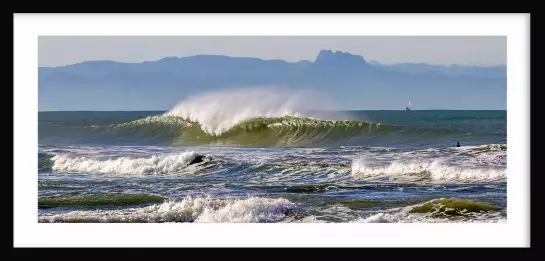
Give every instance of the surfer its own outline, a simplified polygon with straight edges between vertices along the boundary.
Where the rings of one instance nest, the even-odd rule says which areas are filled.
[[[460,143],[458,141],[456,147],[460,147]]]

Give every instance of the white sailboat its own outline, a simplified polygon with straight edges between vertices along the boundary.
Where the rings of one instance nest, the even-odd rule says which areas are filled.
[[[411,111],[411,107],[410,109],[411,105],[411,102],[409,97],[408,106],[406,107],[406,111]]]

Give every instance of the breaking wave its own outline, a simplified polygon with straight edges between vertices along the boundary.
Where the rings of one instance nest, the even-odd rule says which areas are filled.
[[[154,155],[150,157],[127,157],[105,158],[77,157],[66,155],[56,155],[51,158],[52,162],[52,170],[59,172],[89,173],[106,174],[141,175],[177,173],[184,170],[192,163],[200,163],[209,159],[192,151],[179,154],[165,155]]]
[[[279,88],[260,88],[222,91],[207,93],[185,99],[169,111],[161,115],[156,115],[120,123],[97,125],[49,125],[40,127],[40,143],[56,142],[62,138],[67,144],[84,143],[158,145],[227,145],[258,146],[295,146],[324,145],[359,145],[372,143],[381,144],[402,144],[408,142],[438,141],[436,139],[462,139],[475,135],[464,131],[448,129],[405,127],[364,121],[354,119],[346,112],[327,112],[323,110],[334,107],[313,93],[302,91],[292,91]],[[318,112],[315,107],[320,108]]]
[[[221,223],[263,223],[278,222],[293,214],[296,208],[295,204],[286,199],[281,198],[277,199],[254,197],[243,199],[218,199],[210,197],[187,197],[180,201],[174,200],[169,200],[162,203],[144,207],[109,211],[109,212],[88,210],[86,211],[73,211],[61,213],[45,213],[39,217],[39,222],[45,223],[54,222],[69,222],[74,223],[79,222],[98,223],[102,222],[109,223],[153,223],[176,222]]]
[[[354,160],[352,166],[352,177],[359,179],[366,179],[370,180],[377,179],[388,179],[394,181],[400,181],[404,182],[411,181],[445,181],[468,182],[503,181],[506,179],[506,169],[474,168],[469,168],[465,166],[456,167],[443,165],[439,160],[428,162],[393,162],[387,166],[368,166],[364,160]]]
[[[319,103],[321,108],[326,105],[325,100],[320,99],[317,95],[308,91],[295,91],[282,88],[260,87],[262,88],[219,91],[202,94],[198,96],[188,98],[181,102],[164,115],[180,117],[192,122],[198,122],[202,130],[206,133],[211,135],[218,136],[226,132],[236,125],[252,119],[261,118],[276,118],[289,116],[296,117],[300,117],[311,116],[306,111],[312,108],[308,105]]]
[[[121,144],[134,142],[138,144],[199,145],[287,146],[304,146],[320,144],[357,145],[374,143],[379,144],[390,144],[417,141],[421,142],[425,139],[437,139],[453,137],[464,137],[470,134],[458,131],[441,129],[420,129],[360,121],[340,120],[324,120],[289,116],[273,118],[254,118],[237,124],[222,132],[212,134],[206,132],[207,128],[197,122],[193,122],[176,116],[153,116],[126,123],[100,126],[87,126],[77,129],[73,129],[72,135],[64,135],[82,143],[96,143]]]
[[[252,173],[269,173],[260,177],[266,180],[286,180],[304,178],[314,180],[342,179],[347,177],[361,181],[374,181],[398,183],[459,182],[505,182],[507,178],[505,151],[493,152],[474,151],[475,148],[481,148],[486,146],[469,146],[464,148],[450,148],[415,151],[394,154],[395,157],[389,154],[374,154],[368,150],[364,150],[356,155],[331,161],[318,157],[310,157],[303,155],[274,162],[267,155],[225,154],[209,151],[197,152],[192,150],[187,151],[151,154],[141,154],[137,152],[122,152],[122,154],[97,154],[95,150],[83,151],[61,150],[53,149],[46,153],[41,151],[39,155],[39,172],[73,173],[84,173],[118,175],[150,175],[193,174],[211,168],[221,171],[228,169],[239,170],[243,169]]]

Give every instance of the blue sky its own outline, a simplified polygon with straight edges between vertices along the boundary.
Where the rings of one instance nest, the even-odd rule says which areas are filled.
[[[388,64],[404,62],[412,62],[436,64],[493,65],[506,64],[506,51],[507,39],[503,36],[39,36],[39,66],[55,66],[71,64],[91,60],[111,60],[125,62],[137,62],[157,60],[165,57],[174,56],[181,57],[202,54],[216,54],[241,57],[255,57],[265,59],[281,59],[289,61],[308,60],[313,61],[320,50],[325,49],[347,52],[363,56],[366,60],[373,60]]]
[[[360,55],[368,61],[377,61],[384,64],[403,63],[426,63],[436,65],[506,65],[507,39],[503,36],[234,36],[40,36],[38,54],[40,66],[59,66],[94,60],[111,60],[121,62],[132,62],[155,61],[165,57],[183,57],[204,54],[226,55],[236,57],[253,57],[265,59],[280,59],[293,62],[303,60],[314,61],[320,51],[326,49]],[[382,83],[370,80],[364,83],[334,83],[326,88],[324,95],[330,97],[344,109],[403,109],[410,95],[415,109],[506,109],[506,95],[505,80],[498,79],[482,83],[467,77],[457,85],[425,76],[429,80],[426,86],[399,80],[395,83]],[[187,82],[187,79],[179,80],[160,86],[164,79],[154,77],[147,86],[138,83],[123,87],[116,86],[111,82],[101,82],[92,87],[78,86],[61,82],[49,81],[49,86],[40,85],[40,110],[168,110],[179,101],[196,92],[212,91],[215,87],[200,86],[198,82]],[[305,82],[316,87],[325,81]],[[272,71],[272,81],[279,77]],[[245,78],[244,74],[232,77]],[[235,74],[246,69],[241,67]],[[225,85],[238,84],[234,81]]]

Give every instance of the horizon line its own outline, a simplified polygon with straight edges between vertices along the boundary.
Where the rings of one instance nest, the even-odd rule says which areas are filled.
[[[74,65],[89,62],[111,62],[129,64],[140,64],[148,62],[156,62],[165,59],[171,58],[180,59],[201,56],[217,56],[233,58],[238,58],[242,59],[246,58],[257,59],[264,61],[283,61],[287,63],[296,63],[307,62],[314,63],[316,59],[313,61],[304,59],[295,61],[290,61],[282,59],[266,59],[257,57],[249,56],[232,56],[221,54],[202,53],[202,54],[191,55],[187,56],[166,56],[154,60],[150,60],[134,61],[130,62],[115,60],[108,59],[86,60],[74,63],[61,65],[42,65],[38,64],[38,67],[47,68],[53,68]],[[351,53],[350,52],[334,51],[330,49],[322,49],[318,54],[323,51],[331,51],[334,53],[340,52],[341,53],[346,53],[355,56],[359,56],[363,58],[367,64],[375,65],[372,63],[377,63],[380,65],[387,66],[399,64],[416,64],[436,66],[440,66],[449,67],[453,66],[474,67],[493,67],[508,66],[504,63],[496,64],[484,64],[474,63],[470,64],[452,63],[437,64],[413,61],[398,62],[392,63],[386,63],[375,60],[368,60],[362,55]]]

